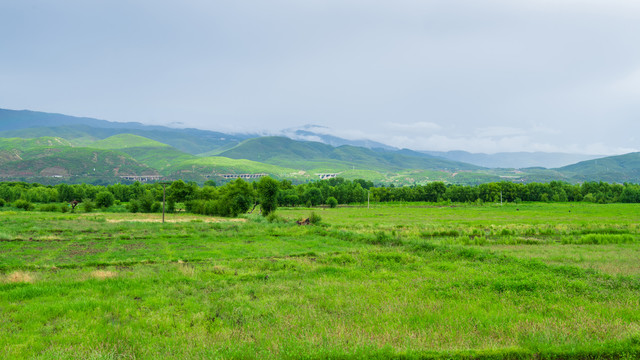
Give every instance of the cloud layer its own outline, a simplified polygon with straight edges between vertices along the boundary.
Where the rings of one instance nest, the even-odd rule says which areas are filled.
[[[105,2],[27,0],[0,2],[0,31],[6,35],[0,41],[4,56],[0,57],[0,107],[49,111],[121,121],[167,124],[240,132],[270,132],[311,123],[330,127],[338,135],[363,137],[397,146],[428,150],[509,151],[561,151],[608,154],[637,151],[640,126],[640,47],[636,44],[640,26],[640,4],[634,1],[524,0],[520,1],[424,0],[373,1],[357,0],[294,0],[213,2],[207,1],[171,2],[114,0]]]

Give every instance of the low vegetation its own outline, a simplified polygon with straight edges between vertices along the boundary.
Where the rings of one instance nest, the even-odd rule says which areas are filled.
[[[542,203],[396,203],[330,208],[280,207],[267,217],[251,214],[236,219],[212,217],[182,212],[168,215],[164,225],[159,214],[122,214],[117,212],[63,213],[18,210],[10,206],[0,207],[0,334],[0,357],[51,359],[78,358],[107,359],[134,358],[310,358],[523,359],[634,359],[640,357],[640,265],[640,209],[637,204]],[[306,226],[297,225],[296,219],[315,219]]]

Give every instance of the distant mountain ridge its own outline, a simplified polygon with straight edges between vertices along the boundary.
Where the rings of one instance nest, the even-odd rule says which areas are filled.
[[[526,165],[539,165],[533,161],[540,158],[538,153],[471,154],[464,152],[420,152],[415,150],[378,147],[379,143],[371,142],[369,147],[346,144],[334,146],[321,142],[295,140],[281,136],[232,135],[194,129],[176,129],[131,123],[112,123],[102,120],[68,117],[58,114],[2,110],[0,114],[0,178],[50,183],[60,181],[115,182],[125,176],[129,180],[142,176],[203,182],[208,179],[228,180],[237,174],[268,174],[277,178],[294,179],[299,182],[315,180],[328,174],[352,179],[361,178],[384,184],[406,185],[440,181],[455,184],[478,184],[490,181],[539,182],[557,180],[575,183],[587,181],[628,182],[640,183],[640,153],[593,159],[548,169],[540,166],[491,168],[450,159],[459,158],[492,161],[502,158],[501,165],[510,165],[511,158],[524,157],[520,162]],[[548,161],[568,161],[570,154],[544,153]],[[326,134],[325,141],[340,139]],[[310,133],[298,133],[310,137],[315,129],[309,128]],[[130,124],[131,128],[122,128],[123,124]]]
[[[193,129],[180,129],[130,122],[126,123],[114,122],[86,117],[77,117],[60,114],[23,110],[0,109],[0,137],[12,137],[33,138],[46,136],[64,138],[79,146],[87,146],[98,140],[104,139],[117,134],[133,134],[168,144],[181,151],[194,155],[207,156],[216,155],[229,150],[245,140],[260,136],[253,134],[228,134],[212,131]],[[603,156],[559,153],[523,152],[489,154],[471,153],[464,151],[419,151],[433,157],[490,168],[513,168],[518,169],[535,167],[556,168],[587,160],[599,158]],[[347,145],[375,150],[402,151],[396,148],[379,142],[368,140],[350,140],[327,134],[329,129],[316,125],[306,125],[299,128],[284,129],[281,134],[293,140],[319,142],[336,147]]]
[[[328,129],[324,127],[315,125],[306,125],[300,128],[292,128],[283,130],[281,135],[294,140],[319,142],[336,147],[344,145],[348,145],[373,149],[398,150],[397,148],[378,142],[364,139],[356,140],[350,140],[319,132],[318,130],[314,131],[314,129]]]
[[[221,147],[235,144],[254,135],[240,134],[228,134],[212,131],[189,128],[185,129],[178,129],[160,126],[146,125],[132,122],[122,123],[83,117],[76,117],[58,114],[21,110],[14,110],[0,109],[0,137],[13,137],[32,138],[48,136],[65,138],[79,145],[87,145],[96,140],[104,139],[114,135],[127,133],[137,135],[168,144],[180,150],[194,155],[207,152]]]
[[[466,170],[481,169],[477,166],[438,158],[418,153],[414,156],[407,155],[399,152],[382,149],[375,150],[347,145],[335,147],[319,142],[297,141],[284,137],[262,137],[245,140],[235,147],[219,154],[221,156],[238,159],[248,159],[283,166],[287,166],[303,169],[323,168],[329,164],[336,169],[348,169],[352,167],[357,167],[369,170],[378,170],[387,171],[416,168],[423,169],[456,170]]]
[[[427,154],[453,160],[490,168],[513,168],[517,169],[537,167],[552,168],[557,168],[583,161],[605,157],[601,155],[592,155],[561,153],[529,152],[505,152],[492,154],[476,153],[471,153],[464,151],[449,151],[445,152],[431,151],[423,151]]]
[[[635,152],[622,155],[613,156],[585,161],[560,168],[556,170],[579,181],[594,181],[591,179],[599,179],[599,181],[623,183],[623,182],[640,183],[640,152]]]

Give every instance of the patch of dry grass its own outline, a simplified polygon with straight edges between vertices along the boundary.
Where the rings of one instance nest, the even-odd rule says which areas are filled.
[[[95,279],[102,280],[104,280],[114,278],[117,276],[117,273],[112,271],[102,270],[96,270],[91,273],[91,277]]]
[[[6,276],[5,281],[5,282],[10,283],[33,283],[34,279],[32,275],[26,272],[20,271],[15,271]]]

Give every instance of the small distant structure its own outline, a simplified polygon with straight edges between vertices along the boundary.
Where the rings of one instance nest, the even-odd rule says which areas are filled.
[[[335,178],[338,176],[338,173],[322,173],[320,174],[315,174],[322,180],[328,179]]]
[[[262,177],[268,176],[268,174],[264,173],[259,173],[255,174],[219,174],[217,175],[225,179],[233,179],[240,178],[245,180],[254,179],[258,179]]]
[[[140,175],[142,176],[134,175],[125,175],[119,177],[126,180],[134,181],[138,181],[142,183],[145,182],[154,181],[158,181],[163,177],[159,175]]]

